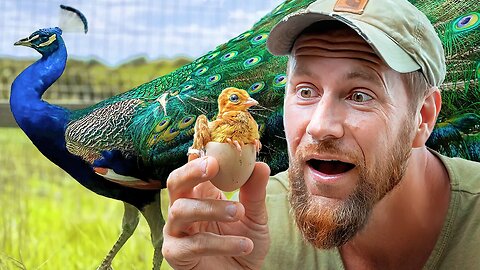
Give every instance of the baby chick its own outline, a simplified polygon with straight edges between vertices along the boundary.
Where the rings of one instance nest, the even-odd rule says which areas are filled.
[[[209,122],[205,115],[198,116],[195,126],[195,132],[193,144],[189,150],[189,154],[195,154],[199,156],[204,153],[205,146],[209,141],[224,143],[229,143],[241,153],[243,144],[254,144],[258,154],[261,147],[259,137],[258,126],[254,119],[247,110],[250,107],[258,104],[258,102],[249,96],[249,94],[244,90],[231,87],[223,90],[218,98],[218,105],[219,111],[217,117],[214,121]]]

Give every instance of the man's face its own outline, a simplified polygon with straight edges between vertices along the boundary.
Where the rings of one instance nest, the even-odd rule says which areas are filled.
[[[297,223],[305,238],[318,248],[329,248],[342,245],[365,225],[372,207],[398,184],[404,173],[411,148],[413,137],[414,116],[409,110],[406,90],[400,74],[386,66],[367,43],[351,29],[342,28],[328,33],[302,35],[295,43],[289,63],[288,72],[289,81],[286,92],[284,106],[285,112],[284,121],[290,161],[289,176],[291,187],[290,200],[295,213]]]

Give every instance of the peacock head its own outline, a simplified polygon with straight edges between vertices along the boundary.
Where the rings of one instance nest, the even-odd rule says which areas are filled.
[[[38,30],[33,33],[28,37],[18,41],[13,45],[20,45],[30,47],[34,49],[44,56],[47,56],[51,54],[59,48],[59,43],[63,42],[61,37],[62,31],[59,27],[55,27],[53,28],[47,28]]]

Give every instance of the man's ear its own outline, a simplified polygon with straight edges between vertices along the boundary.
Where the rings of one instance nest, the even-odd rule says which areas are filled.
[[[438,88],[434,87],[429,91],[429,94],[425,97],[419,113],[417,116],[416,124],[415,137],[412,144],[413,148],[423,147],[433,130],[439,113],[441,108],[442,101],[440,92]]]

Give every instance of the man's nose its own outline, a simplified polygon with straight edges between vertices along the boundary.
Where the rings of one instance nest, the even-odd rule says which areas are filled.
[[[331,97],[323,96],[310,118],[309,124],[307,125],[306,132],[315,139],[318,140],[337,139],[343,137],[344,133],[344,117],[345,113],[342,108],[340,102]]]

